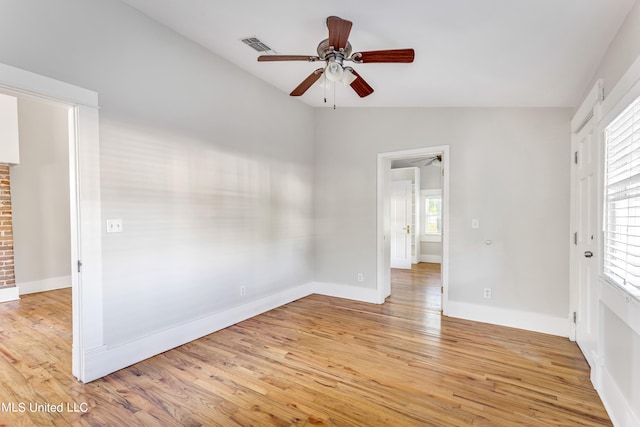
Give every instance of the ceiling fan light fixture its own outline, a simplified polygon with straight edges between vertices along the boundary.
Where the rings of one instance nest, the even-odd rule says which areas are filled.
[[[331,83],[326,77],[324,71],[319,79],[318,79],[317,83],[318,87],[325,89],[330,87]]]
[[[348,86],[352,83],[358,78],[354,75],[351,68],[349,67],[345,67],[343,71],[343,75],[341,79],[341,80],[345,87]]]
[[[344,72],[343,68],[341,64],[337,62],[329,62],[325,70],[324,74],[327,80],[334,82],[339,81],[342,79]]]

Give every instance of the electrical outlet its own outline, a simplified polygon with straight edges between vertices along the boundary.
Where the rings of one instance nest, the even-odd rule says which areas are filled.
[[[490,288],[484,288],[483,295],[484,298],[487,299],[491,299],[492,295],[492,289]]]
[[[243,296],[246,294],[246,286],[240,286],[240,295]]]
[[[364,275],[362,273],[358,273],[357,277],[357,281],[359,282],[363,282],[364,280]]]

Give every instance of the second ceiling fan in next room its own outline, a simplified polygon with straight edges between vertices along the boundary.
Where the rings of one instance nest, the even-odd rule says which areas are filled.
[[[361,97],[365,97],[374,92],[373,88],[350,66],[345,66],[345,62],[351,62],[355,64],[378,63],[411,63],[414,59],[414,48],[402,49],[365,51],[352,53],[352,47],[348,40],[353,22],[334,16],[329,16],[326,21],[329,37],[318,44],[317,51],[317,56],[301,55],[260,55],[257,60],[261,62],[276,61],[306,61],[310,62],[325,61],[325,66],[314,71],[291,92],[290,96],[301,96],[317,81],[323,76],[330,82],[342,82],[349,86]]]

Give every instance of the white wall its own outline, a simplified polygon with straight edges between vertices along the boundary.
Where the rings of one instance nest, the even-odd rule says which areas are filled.
[[[19,98],[17,105],[20,141],[20,152],[21,164],[11,167],[15,268],[16,282],[21,294],[71,286],[70,233],[69,211],[68,116],[66,108]]]
[[[442,166],[436,166],[430,165],[428,166],[424,166],[420,168],[421,174],[421,184],[420,186],[421,190],[430,189],[442,189]]]
[[[317,233],[315,281],[376,288],[376,153],[440,145],[450,145],[450,276],[449,283],[450,301],[490,312],[498,308],[530,313],[534,319],[549,320],[568,334],[569,289],[567,240],[569,235],[569,154],[570,150],[569,109],[345,109],[316,111],[316,159],[316,203]],[[486,287],[493,288],[493,299],[483,299],[482,290]],[[480,230],[471,230],[471,218],[480,219]],[[356,272],[364,272],[365,282],[356,282]],[[340,138],[332,137],[335,129],[341,129]],[[487,238],[493,241],[492,246],[484,245]],[[319,125],[331,122],[331,127]]]
[[[312,260],[313,110],[117,1],[97,0],[62,0],[54,2],[31,0],[4,1],[0,22],[0,62],[98,91],[100,99],[100,147],[103,219],[122,218],[124,233],[103,235],[104,331],[105,348],[155,334],[233,307],[243,306],[310,281]],[[240,286],[246,286],[247,295],[240,296]]]
[[[639,303],[624,299],[619,292],[613,292],[606,286],[600,289],[599,319],[593,322],[598,329],[598,356],[594,371],[595,385],[615,425],[620,426],[640,426],[640,326]],[[618,33],[610,45],[593,79],[604,78],[605,98],[627,70],[640,55],[640,1],[636,3]]]

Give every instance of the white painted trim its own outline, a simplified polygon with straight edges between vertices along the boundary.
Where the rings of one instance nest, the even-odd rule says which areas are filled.
[[[448,316],[509,327],[555,335],[564,337],[568,337],[569,329],[569,319],[538,313],[507,309],[493,306],[473,304],[469,303],[454,301],[449,301],[449,312]]]
[[[387,207],[385,201],[390,193],[390,168],[391,160],[423,156],[436,153],[443,153],[442,163],[444,172],[442,181],[443,201],[442,228],[442,256],[441,277],[443,289],[442,302],[443,314],[448,315],[449,293],[449,266],[448,262],[449,254],[449,202],[450,198],[449,189],[450,164],[449,145],[443,145],[382,153],[378,153],[377,161],[377,283],[378,301],[382,302],[388,295],[390,291],[389,259],[390,255],[389,240],[387,234],[389,230]]]
[[[591,91],[587,94],[580,107],[579,107],[571,121],[571,129],[572,133],[576,133],[593,117],[595,106],[604,99],[604,79],[598,79]]]
[[[376,289],[367,288],[350,285],[321,282],[313,282],[313,293],[332,297],[341,298],[376,304],[381,304],[385,301],[380,299],[378,290]]]
[[[600,372],[597,375],[599,382],[596,386],[597,391],[610,418],[614,426],[627,427],[634,427],[640,426],[640,408],[635,408],[631,407],[623,392],[619,388],[616,382],[611,376],[605,367],[599,367]]]
[[[20,295],[42,292],[66,288],[72,287],[72,280],[70,275],[68,276],[63,276],[27,282],[23,282],[17,283]]]
[[[17,300],[19,299],[19,290],[17,286],[11,286],[13,287],[0,288],[0,303],[5,302]]]
[[[573,312],[577,312],[578,306],[578,263],[577,246],[574,242],[573,237],[573,233],[577,232],[578,226],[577,187],[577,169],[573,155],[578,149],[576,133],[571,133],[570,176],[570,231],[568,239],[569,249],[569,317]],[[571,323],[569,333],[569,339],[576,342],[576,324]]]
[[[635,298],[626,290],[615,284],[610,283],[605,278],[600,278],[599,283],[599,291],[600,301],[612,311],[621,320],[638,335],[640,336],[640,300]]]
[[[640,57],[638,57],[625,73],[608,95],[596,110],[596,117],[599,123],[600,132],[633,101],[640,95]]]
[[[420,257],[420,262],[433,263],[441,264],[442,262],[442,256],[438,255],[421,254]]]
[[[178,325],[154,333],[131,341],[113,346],[103,346],[92,349],[86,352],[85,365],[85,382],[94,380],[158,354],[202,337],[309,295],[313,293],[314,284],[305,284],[248,303]]]
[[[592,355],[592,359],[594,363],[594,366],[591,366],[590,375],[590,379],[592,384],[600,396],[599,390],[602,388],[602,375],[604,371],[605,362],[603,357],[593,351]]]
[[[78,260],[80,260],[79,248],[80,244],[79,215],[79,192],[78,188],[79,182],[77,159],[78,132],[77,129],[77,112],[75,107],[68,110],[68,134],[69,138],[68,155],[69,190],[70,197],[69,202],[70,250],[71,249],[69,264],[71,275],[72,297],[72,374],[79,379],[83,378],[83,363],[84,357],[82,354],[83,350],[80,330],[82,326],[79,303],[80,299],[80,275],[78,272]]]
[[[69,115],[70,201],[72,280],[72,374],[81,381],[86,381],[84,361],[87,349],[103,346],[102,283],[100,177],[100,160],[98,121],[98,96],[96,92],[4,64],[0,64],[0,91],[14,95],[69,106]],[[81,273],[76,271],[77,260],[82,260],[84,266]]]
[[[98,110],[80,105],[75,107],[77,128],[76,157],[76,169],[78,176],[78,182],[77,209],[79,217],[77,233],[80,239],[78,246],[78,259],[82,261],[81,274],[76,273],[78,280],[78,291],[74,304],[82,308],[76,314],[81,317],[82,328],[80,329],[81,337],[85,349],[103,346],[103,303],[102,280],[102,230],[101,207],[99,121]],[[71,272],[77,272],[77,265]]]
[[[72,105],[83,105],[98,108],[98,93],[73,85],[4,64],[0,63],[0,87],[10,93],[16,95],[24,95],[33,96],[38,99],[44,98],[58,102],[63,102]]]

